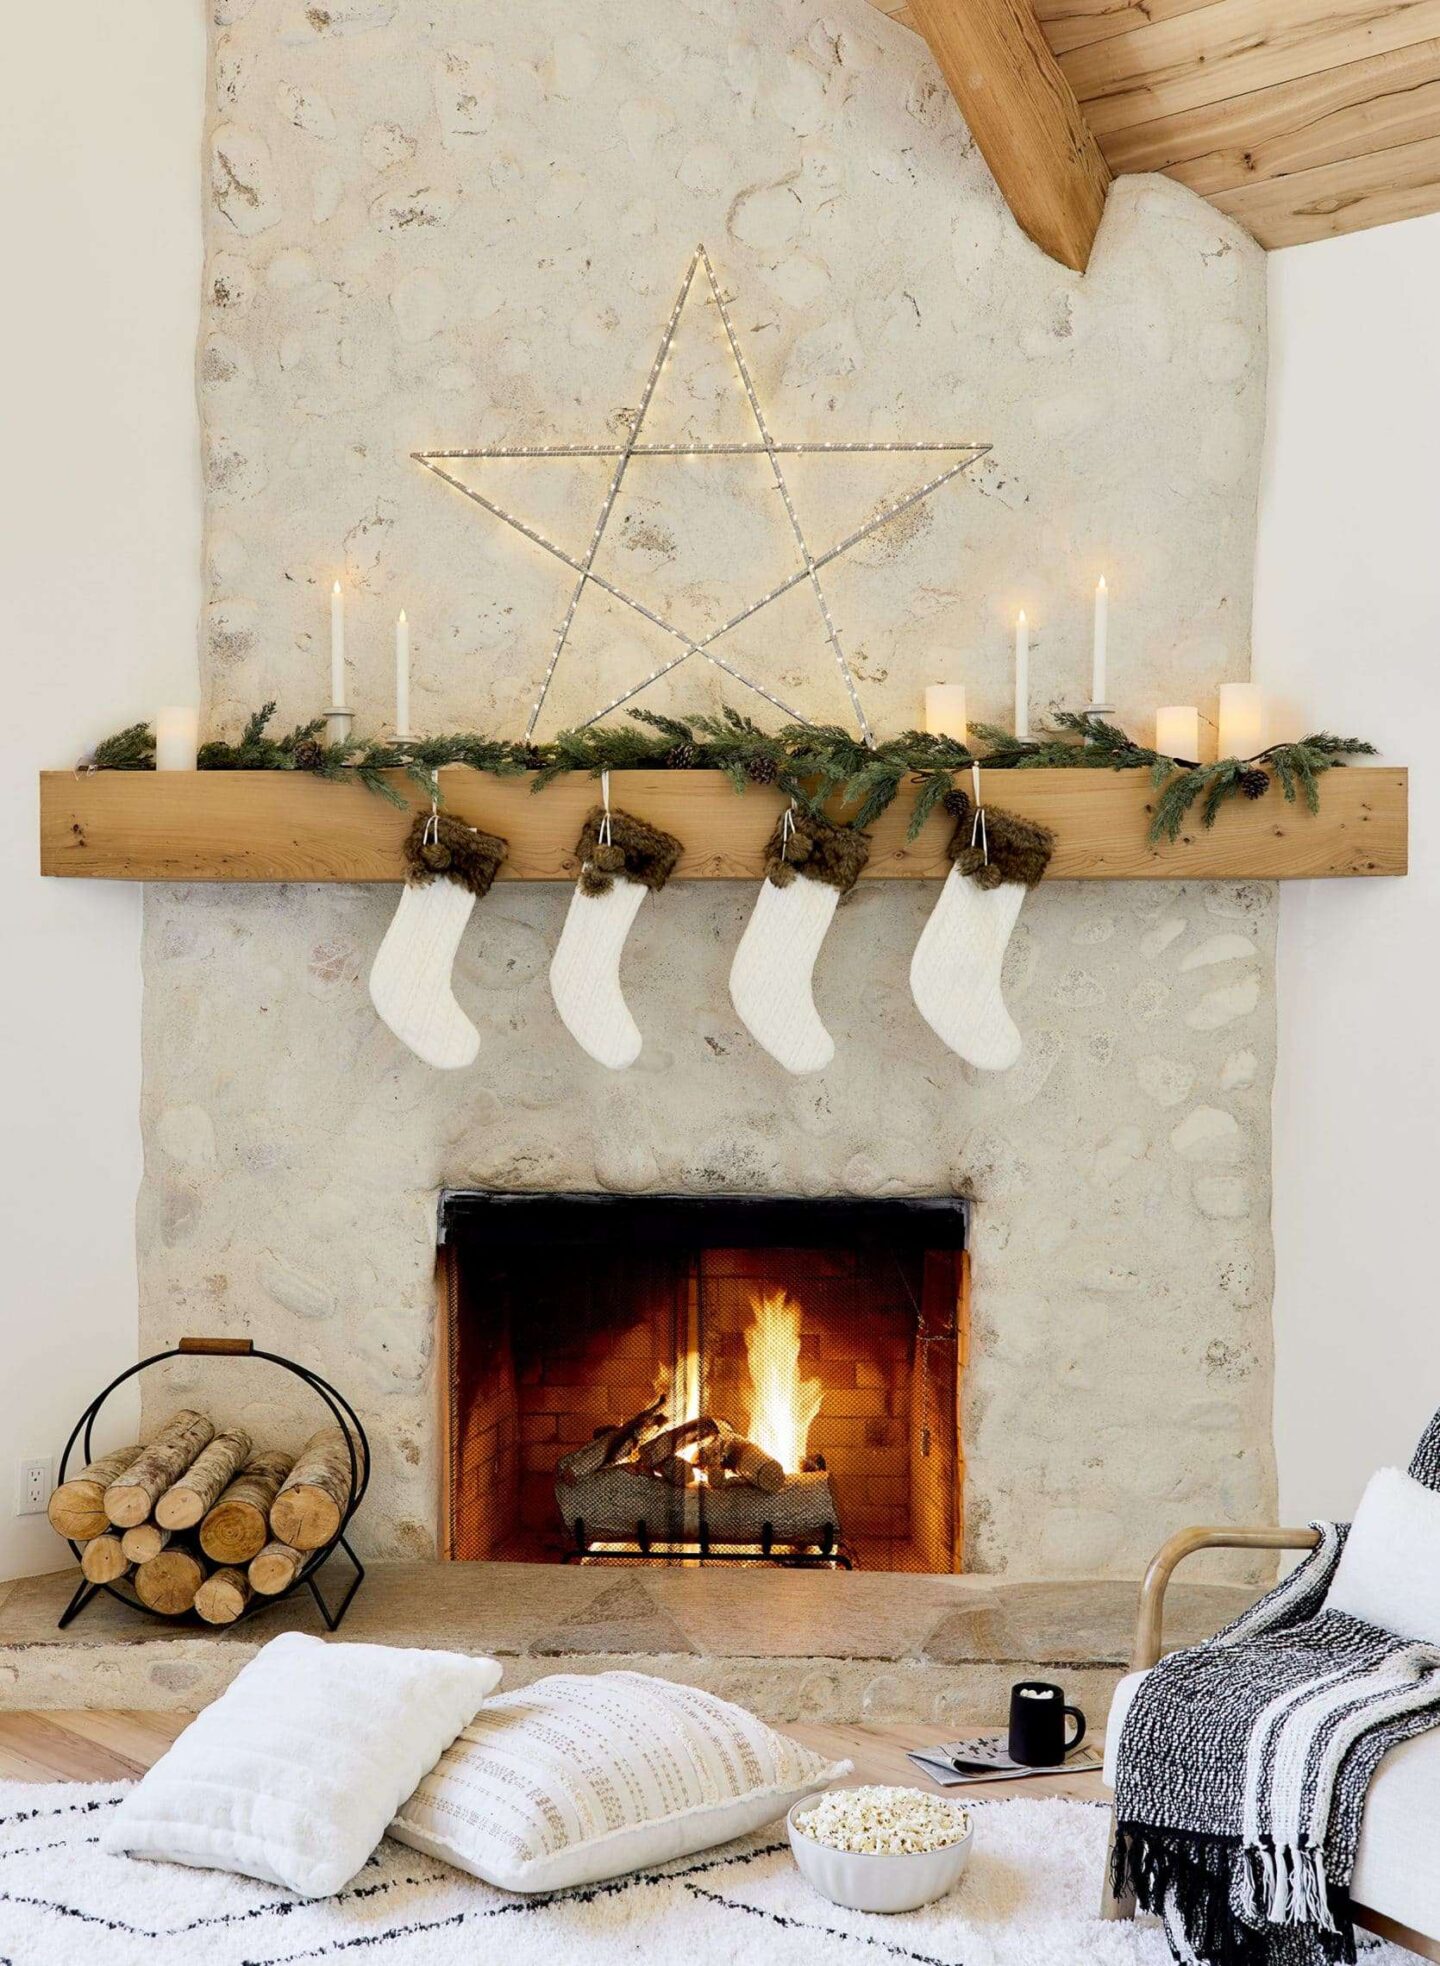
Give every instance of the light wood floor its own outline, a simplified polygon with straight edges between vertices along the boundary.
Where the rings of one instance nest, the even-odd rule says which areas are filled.
[[[0,1779],[23,1781],[115,1781],[137,1778],[157,1760],[192,1717],[189,1713],[104,1710],[57,1710],[0,1713]],[[785,1731],[832,1759],[848,1757],[855,1763],[854,1781],[926,1786],[926,1780],[906,1757],[906,1750],[934,1740],[938,1729],[914,1723],[904,1726],[796,1724]],[[995,1799],[1017,1794],[1066,1796],[1095,1801],[1108,1795],[1096,1773],[1033,1778],[985,1787],[985,1793]]]

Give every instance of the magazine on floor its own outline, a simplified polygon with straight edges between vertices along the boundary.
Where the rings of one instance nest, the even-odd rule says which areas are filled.
[[[976,1783],[1012,1780],[1040,1775],[1095,1771],[1103,1766],[1103,1747],[1086,1743],[1075,1749],[1053,1767],[1036,1767],[1015,1763],[1009,1755],[1007,1733],[1000,1731],[979,1734],[910,1752],[908,1758],[933,1781],[944,1787]]]

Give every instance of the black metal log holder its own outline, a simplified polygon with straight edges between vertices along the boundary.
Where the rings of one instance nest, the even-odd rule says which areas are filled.
[[[146,1357],[116,1376],[87,1406],[72,1430],[60,1460],[57,1484],[65,1482],[70,1456],[80,1441],[82,1467],[93,1461],[92,1436],[95,1421],[107,1401],[123,1384],[150,1368],[177,1357],[245,1358],[268,1362],[298,1378],[325,1404],[347,1441],[351,1478],[349,1498],[335,1536],[310,1554],[285,1590],[271,1595],[255,1594],[236,1620],[222,1629],[231,1630],[257,1611],[277,1605],[297,1590],[308,1588],[328,1632],[336,1632],[366,1572],[345,1534],[368,1486],[371,1460],[368,1439],[353,1407],[328,1381],[293,1359],[255,1347],[249,1339],[186,1337],[175,1347]],[[145,1605],[123,1579],[96,1585],[83,1578],[57,1622],[63,1631],[101,1590],[142,1613],[173,1625],[186,1624],[212,1630],[194,1612],[173,1616]],[[322,1595],[315,1577],[336,1549],[343,1550],[355,1573],[333,1611]],[[83,1545],[67,1537],[72,1554],[80,1561]]]

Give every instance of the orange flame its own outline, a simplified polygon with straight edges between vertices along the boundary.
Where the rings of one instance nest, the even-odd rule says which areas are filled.
[[[801,1311],[781,1289],[751,1299],[752,1321],[744,1335],[751,1382],[751,1399],[748,1436],[790,1472],[799,1472],[806,1455],[809,1430],[823,1399],[822,1381],[801,1378],[799,1367]]]

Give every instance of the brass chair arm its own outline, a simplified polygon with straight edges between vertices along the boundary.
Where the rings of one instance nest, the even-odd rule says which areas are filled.
[[[1135,1646],[1131,1670],[1148,1670],[1161,1658],[1164,1596],[1172,1574],[1180,1562],[1197,1551],[1208,1548],[1310,1550],[1321,1540],[1314,1528],[1249,1528],[1191,1527],[1171,1536],[1152,1560],[1141,1585]]]

